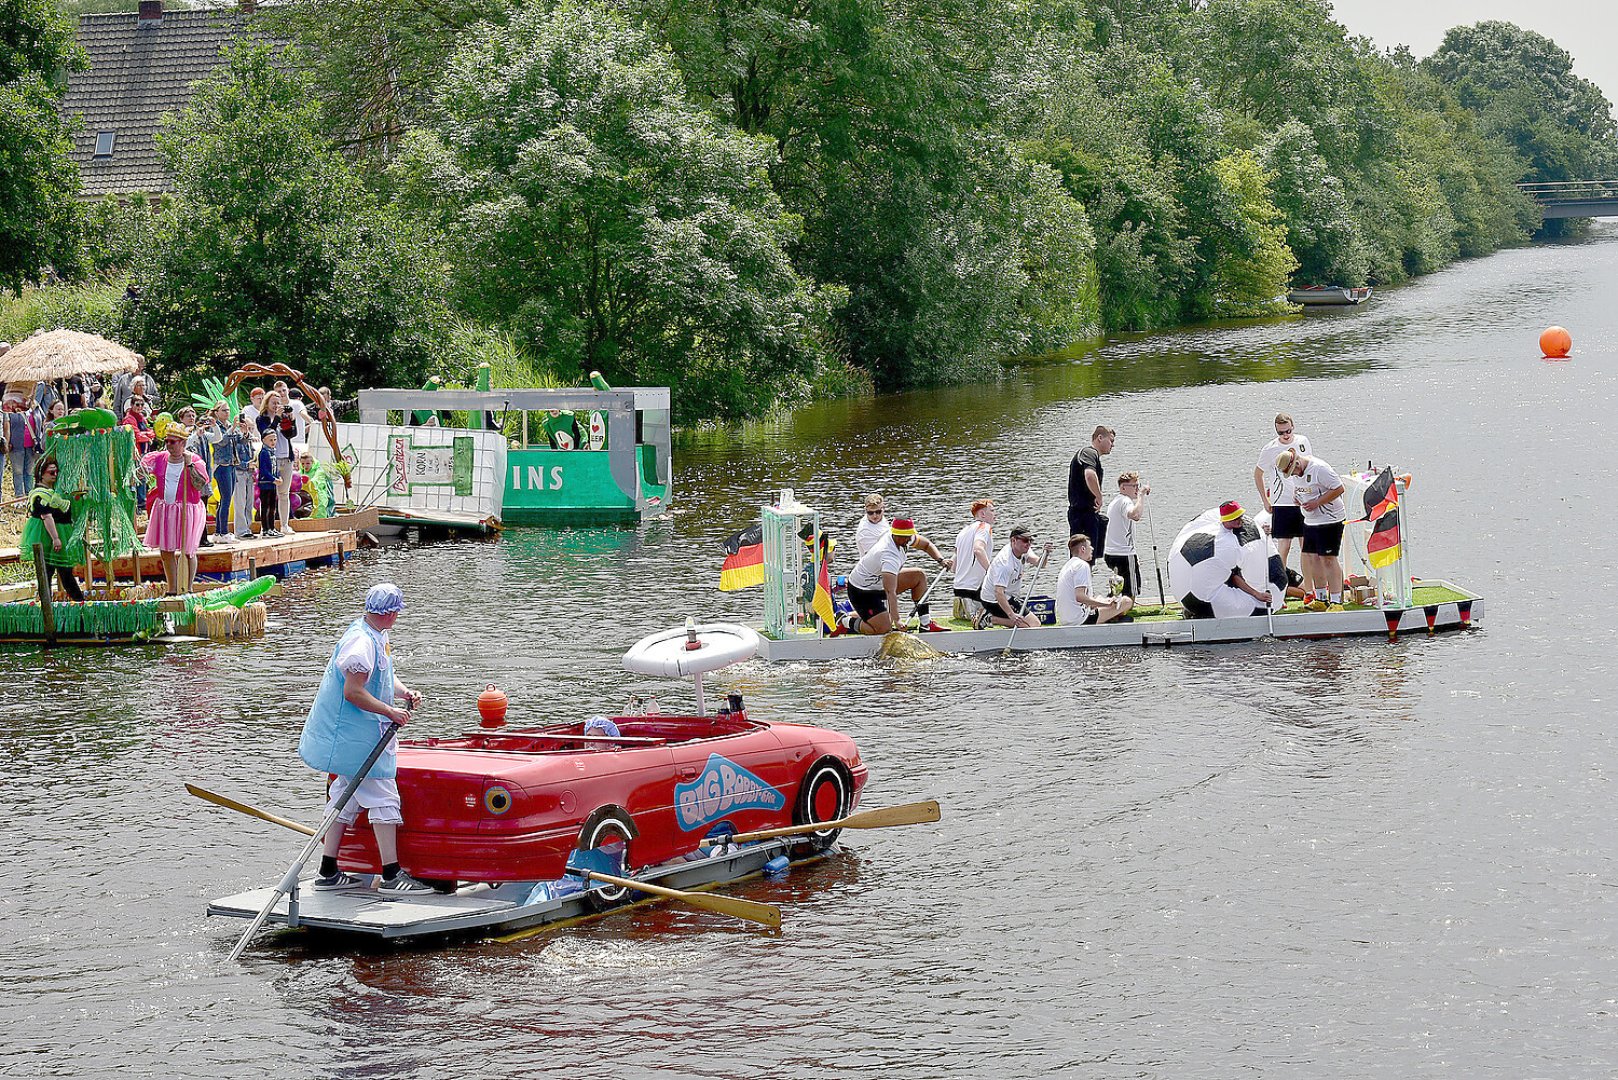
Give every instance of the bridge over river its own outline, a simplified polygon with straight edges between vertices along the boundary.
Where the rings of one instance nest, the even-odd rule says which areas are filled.
[[[1618,217],[1618,180],[1587,180],[1551,182],[1524,183],[1517,186],[1539,204],[1546,220],[1571,218]]]

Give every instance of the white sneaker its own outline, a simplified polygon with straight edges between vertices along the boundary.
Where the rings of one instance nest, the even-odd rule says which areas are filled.
[[[316,877],[311,884],[311,888],[315,891],[345,891],[369,888],[369,878],[353,875],[340,870],[329,877]]]
[[[418,898],[437,894],[436,890],[431,886],[411,877],[408,873],[401,871],[395,879],[378,882],[377,890],[380,896],[396,898]]]

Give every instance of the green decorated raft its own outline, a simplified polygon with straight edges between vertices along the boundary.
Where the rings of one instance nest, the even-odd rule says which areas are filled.
[[[140,552],[133,484],[138,463],[131,430],[115,426],[113,415],[102,410],[84,410],[52,424],[43,452],[60,469],[51,504],[72,506],[61,553],[53,552],[38,527],[25,532],[24,560],[32,559],[36,545],[40,553],[43,596],[0,603],[0,642],[87,645],[138,643],[178,633],[224,640],[262,635],[265,623],[264,604],[255,601],[275,585],[274,578],[264,577],[182,597],[167,597],[162,581],[124,586],[112,579],[115,560]],[[86,600],[76,602],[50,592],[46,571],[59,565],[72,566],[83,560],[93,579],[98,565],[106,575],[102,585],[87,583]]]
[[[103,645],[143,642],[176,634],[228,640],[262,636],[267,612],[260,598],[276,585],[274,577],[262,576],[251,581],[237,583],[182,597],[164,597],[162,582],[113,587],[111,598],[88,599],[82,603],[53,598],[50,608],[52,627],[47,631],[44,608],[37,599],[0,603],[0,643],[39,643]]]

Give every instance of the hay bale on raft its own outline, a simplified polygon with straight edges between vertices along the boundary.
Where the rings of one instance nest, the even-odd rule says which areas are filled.
[[[246,604],[241,608],[229,606],[199,609],[195,613],[194,633],[215,641],[226,641],[261,637],[265,631],[267,619],[267,608],[262,602]]]

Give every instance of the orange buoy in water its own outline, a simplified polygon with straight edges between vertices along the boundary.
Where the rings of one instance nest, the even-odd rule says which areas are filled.
[[[497,728],[504,725],[508,706],[508,697],[491,682],[477,699],[477,703],[481,725],[486,728]]]
[[[1572,344],[1569,332],[1561,326],[1552,326],[1545,329],[1540,336],[1539,343],[1545,358],[1565,358],[1570,354]]]

